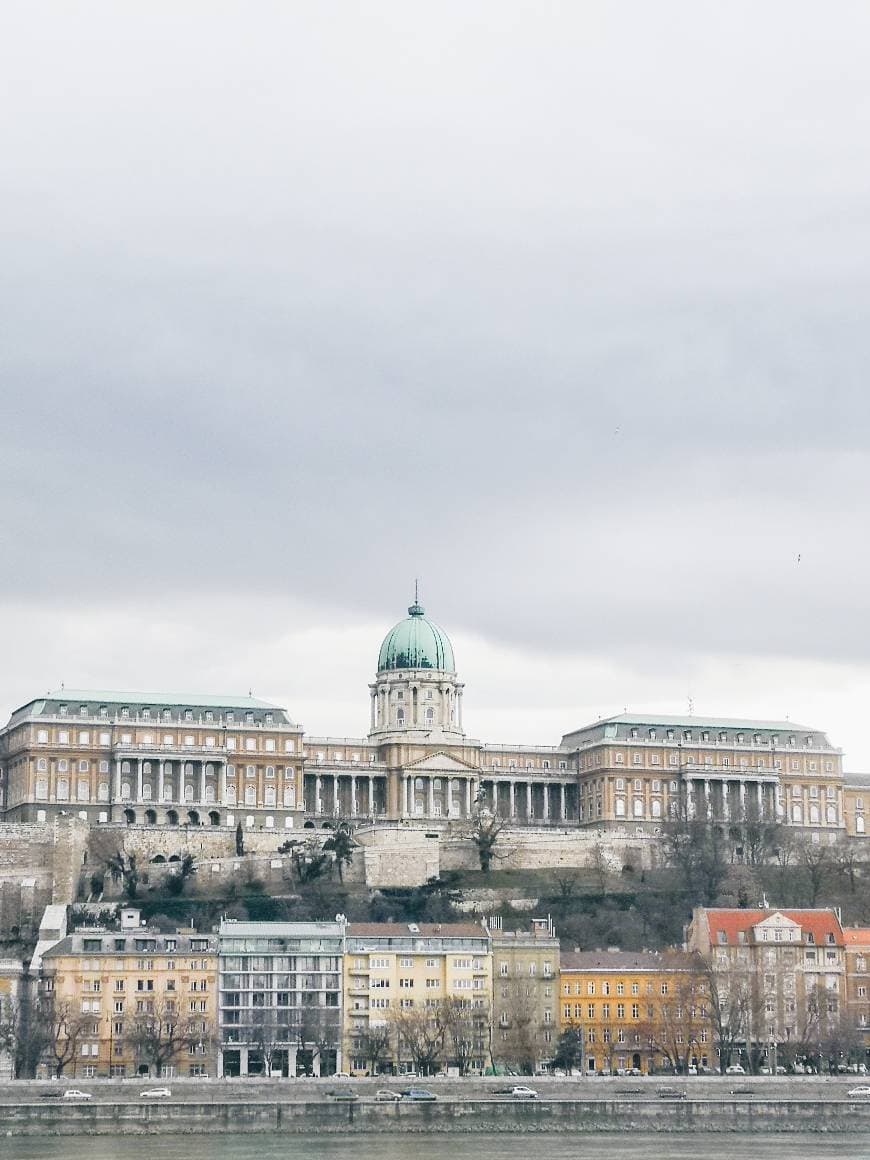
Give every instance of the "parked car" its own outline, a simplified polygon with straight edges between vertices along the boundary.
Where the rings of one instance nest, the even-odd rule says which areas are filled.
[[[510,1097],[517,1099],[536,1099],[538,1095],[536,1090],[524,1085],[514,1085],[509,1091]]]
[[[140,1092],[140,1098],[166,1098],[171,1097],[171,1090],[167,1087],[159,1087],[151,1089],[147,1089]]]
[[[375,1102],[399,1102],[402,1097],[401,1093],[393,1090],[385,1089],[379,1089],[374,1096]]]
[[[726,1066],[725,1074],[730,1075],[745,1075],[746,1073],[744,1068],[738,1064],[733,1065]]]
[[[413,1088],[404,1089],[401,1094],[402,1099],[412,1101],[426,1101],[431,1102],[436,1100],[436,1095],[427,1089],[423,1088],[411,1087]]]
[[[853,1088],[848,1091],[848,1096],[854,1098],[861,1098],[870,1097],[870,1086],[866,1085],[862,1085],[857,1087]]]
[[[336,1088],[329,1091],[327,1094],[330,1098],[336,1101],[355,1101],[359,1098],[356,1092],[349,1088]]]
[[[686,1093],[685,1089],[667,1087],[663,1087],[658,1090],[657,1094],[658,1098],[665,1099],[686,1099]]]
[[[334,1074],[335,1079],[349,1080],[353,1078],[350,1073],[344,1072],[339,1072]]]
[[[92,1094],[78,1089],[71,1088],[64,1091],[63,1096],[64,1099],[82,1099],[89,1100],[92,1098]]]

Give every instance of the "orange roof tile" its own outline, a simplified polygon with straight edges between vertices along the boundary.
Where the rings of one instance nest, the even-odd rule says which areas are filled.
[[[870,946],[870,927],[864,927],[862,928],[844,928],[843,932],[846,946]]]
[[[818,944],[828,943],[828,935],[833,934],[834,945],[844,945],[844,933],[836,914],[832,909],[815,909],[797,910],[774,908],[764,910],[709,908],[704,911],[709,926],[711,943],[717,944],[719,931],[725,931],[727,945],[738,945],[738,932],[748,932],[752,927],[778,913],[797,923],[805,934],[812,933],[814,942]]]

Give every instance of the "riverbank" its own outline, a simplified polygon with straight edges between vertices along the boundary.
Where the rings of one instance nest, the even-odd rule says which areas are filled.
[[[297,1135],[392,1133],[702,1133],[864,1133],[870,1135],[870,1099],[768,1099],[752,1096],[664,1099],[653,1094],[577,1100],[549,1098],[524,1100],[438,1098],[437,1102],[385,1104],[367,1100],[345,1103],[317,1100],[211,1100],[207,1102],[165,1100],[146,1104],[137,1099],[103,1099],[98,1102],[41,1102],[4,1103],[0,1110],[0,1134],[7,1137],[147,1134],[162,1135],[269,1132]]]

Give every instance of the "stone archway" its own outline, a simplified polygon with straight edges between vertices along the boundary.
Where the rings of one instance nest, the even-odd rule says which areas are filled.
[[[135,812],[134,810],[129,808],[124,811],[125,822],[129,825],[135,824],[136,821]]]

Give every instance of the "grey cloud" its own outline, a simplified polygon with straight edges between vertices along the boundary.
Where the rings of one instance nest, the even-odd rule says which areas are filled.
[[[0,586],[8,599],[142,608],[179,597],[245,595],[280,612],[297,599],[356,620],[397,616],[419,571],[433,612],[447,624],[510,644],[562,651],[747,652],[867,660],[867,550],[862,532],[868,487],[868,245],[864,7],[844,4],[822,24],[815,5],[752,6],[638,5],[618,21],[609,5],[448,5],[436,16],[394,5],[325,5],[306,15],[283,6],[189,6],[144,14],[66,5],[34,75],[27,67],[43,27],[23,6],[15,11],[23,50],[7,72],[23,113],[0,128],[19,164],[0,194],[3,416]]]

